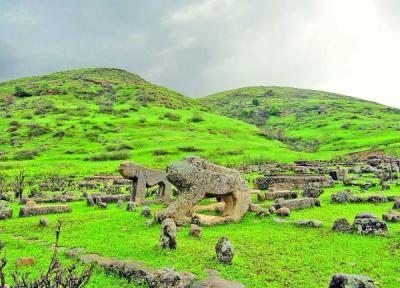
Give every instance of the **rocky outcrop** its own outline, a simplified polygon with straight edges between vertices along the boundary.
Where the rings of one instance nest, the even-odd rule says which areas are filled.
[[[280,198],[289,199],[293,199],[298,197],[297,193],[293,191],[278,191],[274,192],[268,192],[265,194],[265,198],[268,200],[274,200]]]
[[[231,243],[228,238],[224,237],[223,237],[221,238],[220,238],[216,245],[215,249],[218,261],[221,263],[230,265],[232,262],[234,255],[235,251]]]
[[[0,220],[4,220],[12,218],[13,213],[13,209],[8,207],[4,205],[0,205]]]
[[[391,210],[387,213],[383,214],[382,219],[387,222],[399,223],[400,221],[400,213],[393,210]]]
[[[176,249],[177,245],[176,234],[176,226],[175,222],[171,219],[167,218],[162,222],[160,236],[160,244],[161,248],[166,249]]]

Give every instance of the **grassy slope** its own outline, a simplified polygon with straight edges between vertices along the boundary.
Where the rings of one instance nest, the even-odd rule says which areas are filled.
[[[274,137],[281,132],[284,142],[290,143],[294,149],[315,151],[319,158],[331,157],[337,154],[346,153],[359,150],[382,149],[398,154],[400,150],[400,110],[346,96],[326,92],[282,87],[249,87],[219,93],[199,99],[200,103],[207,105],[214,111],[220,114],[239,119],[263,127],[267,135]],[[268,115],[265,119],[259,115]]]
[[[109,161],[83,161],[86,159],[109,150],[126,149],[121,152],[115,151],[110,154],[127,153],[130,159],[149,166],[160,168],[172,160],[181,158],[188,154],[198,154],[220,164],[235,165],[268,159],[272,160],[289,161],[300,158],[311,158],[310,154],[291,151],[278,141],[266,139],[257,135],[259,129],[243,122],[202,111],[198,103],[192,99],[165,88],[148,83],[136,75],[118,69],[82,69],[51,74],[45,76],[21,79],[0,84],[1,119],[0,124],[0,145],[1,169],[13,173],[21,167],[27,169],[29,174],[40,174],[53,173],[83,175],[101,172],[115,172],[121,160]],[[22,98],[14,97],[15,87],[19,87],[34,96]],[[33,160],[15,160],[21,154],[37,154]],[[202,151],[181,152],[177,147],[193,147]],[[179,118],[174,120],[163,116],[167,113],[171,113]],[[190,119],[200,116],[204,121],[194,122]],[[16,146],[11,146],[11,141],[16,141]]]
[[[15,218],[0,223],[3,238],[7,244],[11,270],[16,257],[23,256],[36,256],[39,262],[33,273],[45,268],[50,258],[50,252],[47,246],[54,241],[54,231],[58,218],[64,222],[60,245],[68,247],[84,247],[89,252],[125,259],[139,260],[156,267],[173,267],[182,271],[192,271],[201,277],[205,276],[203,269],[208,268],[220,270],[224,277],[242,282],[252,288],[277,287],[303,287],[314,288],[327,287],[332,273],[368,274],[376,281],[377,287],[393,288],[399,285],[399,255],[400,228],[399,224],[388,224],[391,234],[391,238],[368,236],[349,235],[331,232],[331,226],[338,217],[346,217],[351,223],[356,213],[364,211],[371,211],[379,216],[390,209],[394,203],[374,204],[330,204],[329,198],[332,193],[344,188],[339,186],[329,189],[321,196],[322,207],[297,211],[293,211],[289,219],[318,219],[323,221],[323,228],[301,228],[286,224],[275,223],[270,219],[259,219],[252,213],[248,213],[240,223],[204,228],[201,240],[194,239],[188,236],[189,226],[178,231],[178,249],[174,251],[163,251],[158,247],[159,225],[148,227],[144,225],[146,219],[140,216],[141,207],[134,213],[118,208],[113,204],[106,210],[86,206],[85,202],[71,204],[74,213],[61,215],[49,215],[50,227],[42,228],[38,226],[40,216],[25,218]],[[216,263],[214,247],[218,239],[223,236],[229,237],[235,248],[236,254],[232,267]],[[132,287],[123,281],[98,271],[88,287]],[[387,195],[394,195],[400,193],[400,188],[393,185],[392,190],[383,193]],[[157,206],[152,206],[153,211],[163,208]],[[16,213],[19,205],[14,205]],[[358,192],[363,196],[370,195]]]

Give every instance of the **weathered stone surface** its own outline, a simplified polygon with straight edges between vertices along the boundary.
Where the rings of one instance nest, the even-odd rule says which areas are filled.
[[[271,186],[275,184],[288,184],[292,187],[297,188],[302,188],[310,184],[316,183],[323,186],[332,186],[333,182],[332,178],[323,176],[303,175],[274,175],[272,176],[265,176],[258,178],[254,180],[254,185],[256,189],[266,190]]]
[[[353,233],[364,235],[373,235],[388,236],[389,232],[386,223],[380,220],[374,215],[371,213],[361,213],[356,216],[354,223],[353,221],[352,229]]]
[[[63,213],[68,213],[72,211],[70,207],[66,205],[58,205],[54,206],[42,206],[26,207],[22,207],[20,210],[19,217],[24,217],[40,215],[52,214]]]
[[[77,248],[70,249],[66,251],[65,250],[65,255],[66,253],[67,257],[71,258],[76,257],[85,253],[85,249],[83,248],[79,248],[79,247]]]
[[[383,214],[382,219],[387,222],[399,223],[400,221],[400,213],[393,210],[391,210],[387,213]]]
[[[123,202],[123,200],[118,200],[117,202],[117,206],[118,208],[122,208]]]
[[[252,212],[258,212],[262,210],[262,207],[259,205],[254,203],[250,203],[249,206],[249,211]]]
[[[55,195],[43,197],[25,198],[20,199],[20,203],[26,206],[36,206],[37,203],[49,203],[64,202],[62,203],[68,202],[79,201],[83,199],[81,198],[73,195],[63,194],[61,195]]]
[[[168,218],[162,222],[160,236],[160,246],[164,249],[176,249],[177,244],[176,237],[176,231],[177,231],[175,222],[172,219]]]
[[[333,275],[332,279],[329,285],[329,288],[373,288],[375,287],[374,282],[370,277],[361,275],[338,274],[337,274]]]
[[[89,194],[88,194],[86,198],[87,201],[87,205],[90,206],[94,206],[95,204],[95,203],[92,196]]]
[[[274,200],[280,198],[289,199],[293,199],[298,197],[297,193],[293,191],[276,191],[274,192],[267,192],[265,196],[267,200]]]
[[[234,249],[230,242],[228,238],[224,237],[220,238],[216,245],[215,249],[217,256],[218,261],[221,263],[230,265],[232,262],[234,255]]]
[[[348,190],[344,191],[342,191],[331,195],[331,202],[338,203],[343,203],[350,202],[353,196],[353,194]]]
[[[256,215],[257,215],[257,217],[263,218],[267,218],[272,215],[267,211],[263,209],[259,210],[261,211],[258,211]]]
[[[49,226],[49,221],[48,219],[43,217],[44,218],[41,218],[39,222],[39,226],[45,227]]]
[[[147,218],[151,217],[151,208],[148,206],[144,206],[141,213],[142,216]]]
[[[302,196],[305,197],[317,198],[324,193],[324,191],[322,187],[318,185],[308,185],[304,187],[304,192],[303,190]]]
[[[130,211],[131,212],[136,210],[136,206],[135,202],[131,201],[129,201],[127,207],[127,211]]]
[[[5,206],[0,206],[0,220],[4,220],[12,218],[13,213],[13,209]]]
[[[380,195],[375,195],[367,197],[366,201],[368,202],[375,203],[384,203],[388,202],[388,201],[387,197]]]
[[[332,228],[332,231],[345,233],[349,233],[352,232],[351,224],[350,224],[346,218],[340,218],[335,221]]]
[[[274,204],[276,209],[278,209],[284,207],[288,208],[291,210],[296,210],[308,208],[318,206],[320,206],[320,200],[315,198],[298,198],[296,199],[292,199],[288,200],[280,201],[279,202]]]
[[[194,288],[245,288],[246,286],[240,283],[239,282],[226,280],[218,276],[211,276],[207,278],[195,284],[194,283]]]
[[[199,226],[194,224],[191,224],[189,232],[189,235],[196,238],[201,238],[202,230],[203,229]]]
[[[105,202],[100,201],[96,201],[98,207],[104,209],[106,209],[108,206],[109,205]]]
[[[121,200],[124,201],[126,201],[130,199],[130,196],[125,194],[108,195],[104,195],[92,194],[92,197],[95,203],[100,202],[107,203],[116,203]]]
[[[179,191],[179,195],[175,201],[169,205],[163,213],[166,218],[172,218],[177,225],[181,225],[192,222],[196,218],[198,222],[203,225],[211,225],[233,221],[238,221],[247,212],[250,202],[250,192],[244,180],[240,178],[240,173],[235,170],[216,165],[198,157],[187,157],[183,161],[171,163],[167,169],[167,178]],[[223,216],[207,217],[207,215],[193,214],[193,209],[196,204],[202,200],[211,197],[221,197],[225,203]]]
[[[20,257],[16,259],[16,265],[17,267],[26,266],[34,266],[36,263],[36,258],[32,257]]]
[[[140,286],[141,285],[152,288],[189,288],[197,278],[197,276],[188,272],[178,272],[171,268],[167,268],[156,270],[153,268],[146,266],[141,262],[125,261],[118,260],[114,258],[102,257],[96,254],[90,254],[86,255],[80,255],[79,260],[86,264],[92,264],[97,265],[128,280],[128,282],[132,282]]]
[[[297,226],[316,227],[314,228],[321,227],[322,223],[321,221],[317,220],[294,220],[292,223]]]
[[[258,193],[257,196],[257,201],[262,202],[266,200],[266,196],[265,193]]]
[[[276,214],[280,216],[289,216],[290,214],[290,209],[286,207],[282,207],[276,210]]]
[[[270,205],[268,208],[269,213],[272,214],[276,213],[276,209],[274,205]]]
[[[132,194],[130,200],[138,204],[143,204],[146,193],[146,187],[152,187],[158,185],[159,187],[158,196],[159,194],[160,199],[166,202],[170,201],[172,193],[172,188],[171,184],[166,177],[167,176],[165,172],[148,168],[132,162],[126,162],[121,164],[119,170],[122,176],[127,179],[132,180],[133,184]]]
[[[393,209],[400,209],[400,199],[397,199],[394,204],[393,207]]]

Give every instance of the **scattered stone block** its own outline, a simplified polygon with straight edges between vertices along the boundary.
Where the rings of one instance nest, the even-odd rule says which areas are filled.
[[[54,206],[42,206],[26,207],[22,207],[20,210],[19,217],[25,217],[50,214],[64,213],[68,213],[72,211],[72,210],[69,206],[65,205],[56,205]]]
[[[220,238],[216,245],[215,249],[217,256],[218,261],[221,263],[231,265],[234,255],[234,248],[228,238],[224,237]]]
[[[274,204],[276,209],[278,209],[284,207],[288,208],[291,210],[296,210],[308,208],[318,206],[320,206],[320,200],[315,198],[299,198],[297,199],[293,199],[281,201],[277,202],[279,203]]]
[[[293,223],[294,225],[299,226],[313,227],[317,228],[322,226],[322,222],[318,220],[294,220]]]
[[[246,286],[238,282],[234,281],[226,280],[218,276],[211,276],[193,285],[194,288],[245,288]]]
[[[95,204],[95,202],[92,196],[89,194],[89,196],[88,194],[86,198],[87,202],[87,205],[90,206],[94,206]]]
[[[267,218],[271,216],[271,214],[267,211],[264,210],[264,209],[260,209],[262,210],[258,211],[256,215],[257,215],[257,217],[263,218]]]
[[[48,219],[43,217],[44,218],[41,218],[39,222],[39,226],[45,227],[49,226],[49,221]]]
[[[250,203],[249,206],[249,211],[252,212],[257,212],[257,213],[262,210],[262,207],[259,205],[254,203]]]
[[[120,200],[127,201],[130,199],[130,196],[126,194],[108,195],[104,195],[92,194],[92,197],[95,202],[101,202],[109,204],[110,203],[116,203]]]
[[[257,196],[257,201],[262,202],[263,202],[267,199],[266,198],[265,194],[261,193],[258,193]]]
[[[345,233],[349,233],[352,232],[351,224],[350,224],[346,218],[340,218],[335,221],[332,228],[332,231]]]
[[[272,214],[276,213],[276,209],[274,205],[270,205],[268,209],[269,213]]]
[[[148,206],[144,206],[141,213],[142,216],[147,218],[151,217],[151,208]]]
[[[5,206],[0,206],[0,220],[4,220],[12,218],[13,213],[13,209]]]
[[[72,248],[74,249],[70,249],[66,251],[65,252],[66,256],[70,258],[72,258],[76,257],[85,253],[85,249],[83,248]]]
[[[366,201],[372,203],[384,203],[388,202],[388,201],[387,197],[380,195],[375,195],[367,197]]]
[[[391,210],[387,213],[383,214],[382,219],[387,222],[398,223],[400,222],[400,213],[393,210]]]
[[[361,275],[339,274],[334,274],[329,285],[329,288],[373,288],[375,287],[374,282],[370,277]]]
[[[276,210],[276,214],[280,216],[290,216],[290,209],[286,207],[281,207],[283,208],[280,208]]]
[[[367,212],[369,213],[360,213],[356,215],[355,220],[352,226],[352,229],[353,233],[364,235],[371,235],[388,236],[389,232],[388,233],[388,228],[386,223],[380,220],[374,214]]]
[[[118,208],[122,208],[123,203],[123,199],[122,201],[121,199],[117,201],[117,206]]]
[[[400,209],[400,199],[397,199],[394,204],[393,207],[393,209]]]
[[[189,235],[196,238],[201,238],[202,230],[203,229],[199,226],[194,224],[191,224],[189,232]]]
[[[135,202],[131,201],[129,201],[127,207],[127,211],[132,212],[136,210],[136,206]]]
[[[176,237],[176,231],[177,231],[175,222],[171,219],[170,218],[166,218],[162,223],[161,227],[160,240],[160,246],[164,249],[176,249],[177,244]]]
[[[293,191],[277,191],[273,192],[267,192],[265,196],[266,199],[269,200],[274,200],[279,198],[288,199],[293,199],[298,197],[297,193]]]
[[[98,201],[97,202],[97,206],[102,209],[106,209],[108,206],[108,204],[104,202]]]

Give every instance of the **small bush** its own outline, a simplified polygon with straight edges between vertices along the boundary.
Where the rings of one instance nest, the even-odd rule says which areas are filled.
[[[143,124],[147,122],[146,118],[144,117],[140,117],[139,122],[139,123]]]
[[[28,136],[32,138],[33,137],[41,136],[42,135],[46,134],[50,132],[50,130],[48,126],[42,126],[37,124],[33,124],[28,126],[29,128]]]
[[[180,121],[181,117],[180,115],[174,114],[170,112],[168,112],[164,114],[164,117],[172,121]]]
[[[349,129],[351,125],[350,123],[345,123],[340,127],[343,129]]]
[[[200,149],[193,146],[183,146],[181,147],[177,147],[178,150],[182,152],[200,152],[205,150],[201,149]]]
[[[112,145],[106,147],[106,151],[111,152],[115,151],[130,150],[134,148],[128,144],[120,144],[118,145],[114,145],[110,146]]]
[[[191,118],[191,122],[197,123],[200,122],[205,121],[203,117],[199,115],[196,115]]]
[[[252,104],[255,106],[259,106],[260,104],[259,100],[257,99],[252,99]]]
[[[40,151],[36,149],[30,149],[26,150],[21,150],[15,153],[14,155],[14,159],[17,160],[30,160],[34,159],[38,154],[39,156]]]
[[[159,149],[153,151],[153,155],[158,156],[169,155],[173,153],[170,152],[165,150]]]
[[[33,95],[32,94],[26,91],[21,87],[19,86],[15,86],[15,91],[14,96],[15,96],[19,98],[29,97]]]
[[[114,152],[106,152],[97,154],[90,157],[85,160],[94,161],[101,161],[120,160],[124,160],[129,159],[129,152],[127,151],[118,151]]]

